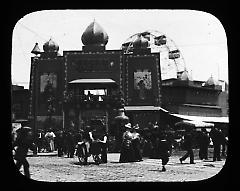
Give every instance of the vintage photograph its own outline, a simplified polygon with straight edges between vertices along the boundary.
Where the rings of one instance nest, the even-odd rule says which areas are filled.
[[[41,10],[24,15],[16,23],[12,33],[11,84],[12,159],[16,167],[17,175],[42,182],[188,182],[205,180],[215,176],[224,168],[228,159],[229,127],[229,103],[228,56],[227,37],[224,26],[218,18],[211,13],[195,10],[179,9],[83,9],[66,10]]]

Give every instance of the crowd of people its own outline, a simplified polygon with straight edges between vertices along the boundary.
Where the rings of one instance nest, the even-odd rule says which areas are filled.
[[[96,149],[100,149],[101,159],[101,163],[107,163],[108,137],[106,131],[102,128],[91,128],[91,126],[85,126],[85,129],[80,129],[77,133],[72,127],[65,131],[61,130],[53,132],[51,128],[45,133],[41,130],[37,131],[37,136],[33,139],[31,128],[23,127],[14,140],[13,144],[13,148],[15,151],[14,159],[16,160],[16,165],[19,170],[23,164],[25,174],[29,177],[29,165],[26,159],[28,149],[32,150],[36,153],[57,151],[58,157],[66,156],[72,158],[77,154],[76,152],[78,144],[83,141],[86,152],[86,156],[89,157]],[[167,164],[171,155],[176,142],[173,135],[160,127],[157,123],[153,124],[149,124],[148,128],[140,129],[138,123],[132,126],[131,122],[124,125],[124,126],[120,148],[120,154],[119,163],[138,162],[142,161],[144,157],[159,159],[162,161],[162,171],[166,171],[165,165]],[[199,148],[199,159],[204,160],[208,160],[208,149],[212,141],[213,144],[213,161],[221,161],[221,147],[222,149],[222,155],[226,155],[226,147],[228,143],[227,139],[219,128],[213,127],[209,133],[204,127],[200,131],[196,131],[192,128],[186,127],[180,142],[180,149],[184,150],[187,152],[179,159],[181,163],[189,157],[190,159],[190,164],[194,164],[194,157],[193,148]],[[100,148],[95,147],[97,144]]]
[[[120,157],[119,162],[135,162],[142,161],[143,156],[162,160],[162,170],[165,171],[165,166],[169,160],[170,155],[171,156],[173,148],[177,148],[176,140],[174,138],[174,134],[171,133],[171,131],[159,127],[158,123],[150,124],[149,128],[144,129],[140,131],[138,124],[137,124],[132,127],[130,122],[125,125],[121,147],[121,153]],[[209,160],[208,154],[209,152],[210,143],[212,143],[213,149],[213,161],[221,161],[221,155],[224,156],[226,155],[226,150],[228,143],[228,139],[226,135],[222,132],[221,128],[213,126],[209,133],[205,128],[201,128],[201,130],[196,131],[193,127],[185,126],[183,134],[181,138],[179,147],[178,149],[186,151],[183,156],[179,158],[180,164],[188,158],[190,158],[190,164],[195,164],[194,159],[194,154],[193,149],[198,148],[199,150],[199,160]]]
[[[73,158],[76,150],[76,145],[80,142],[85,141],[87,150],[90,154],[89,148],[90,150],[90,143],[94,143],[98,139],[99,139],[100,134],[105,135],[105,132],[101,129],[99,127],[99,130],[93,129],[89,126],[87,126],[83,129],[81,129],[77,132],[76,130],[70,129],[69,129],[65,131],[61,130],[57,131],[54,133],[51,129],[45,133],[41,130],[37,133],[37,136],[35,141],[35,145],[38,153],[45,152],[50,152],[57,151],[59,157],[66,155],[67,157],[72,158]]]

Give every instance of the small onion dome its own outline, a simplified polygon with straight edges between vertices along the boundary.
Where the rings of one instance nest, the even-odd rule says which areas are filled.
[[[104,29],[97,23],[94,20],[86,29],[82,35],[81,38],[83,44],[86,45],[98,45],[103,46],[107,44],[108,42],[108,36]]]
[[[147,48],[148,46],[148,40],[141,35],[140,35],[137,37],[138,38],[133,41],[133,47],[136,48]]]
[[[59,48],[58,44],[55,42],[50,38],[50,40],[46,42],[43,46],[44,53],[45,52],[58,52]]]
[[[216,85],[217,84],[215,80],[214,80],[212,76],[209,78],[208,79],[205,84],[206,85],[211,86],[212,85]]]
[[[186,81],[190,80],[191,77],[190,76],[188,73],[188,71],[184,70],[180,77],[181,80]]]

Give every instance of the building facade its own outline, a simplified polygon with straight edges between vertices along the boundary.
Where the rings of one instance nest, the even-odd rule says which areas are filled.
[[[161,124],[168,124],[167,110],[171,112],[189,115],[221,116],[221,107],[217,104],[218,96],[221,91],[215,88],[203,87],[198,87],[193,81],[181,79],[169,80],[161,80],[160,54],[151,52],[147,39],[140,35],[133,41],[132,53],[127,53],[122,50],[106,50],[106,45],[108,41],[108,35],[99,24],[93,21],[82,34],[81,38],[83,45],[82,50],[75,50],[63,51],[63,55],[58,54],[59,46],[51,39],[43,45],[44,52],[41,52],[37,43],[32,51],[36,56],[31,59],[29,118],[34,129],[64,129],[73,128],[77,130],[81,129],[90,124],[95,120],[100,120],[108,132],[111,132],[114,127],[114,119],[118,115],[118,111],[122,108],[132,124],[138,123],[141,129],[146,127],[149,122],[153,123],[157,121]],[[184,72],[180,78],[184,78]]]
[[[153,121],[159,120],[158,112],[161,105],[161,86],[161,74],[159,62],[159,54],[153,53],[148,49],[147,44],[143,37],[139,36],[134,45],[134,54],[124,54],[122,50],[106,50],[105,47],[108,41],[108,35],[99,24],[93,21],[86,29],[82,36],[82,41],[84,45],[81,50],[63,51],[63,55],[59,55],[58,51],[59,49],[58,45],[51,39],[43,45],[44,52],[35,51],[40,49],[36,46],[33,51],[37,55],[32,58],[31,69],[29,116],[35,129],[42,128],[40,129],[54,128],[58,129],[67,128],[73,124],[75,129],[80,129],[84,126],[89,125],[91,120],[100,119],[108,130],[114,123],[114,117],[116,117],[120,108],[126,107],[126,113],[131,115],[131,121],[135,123],[140,123],[140,126],[144,126],[147,122],[138,120],[152,112],[156,115],[151,117]]]
[[[12,109],[11,107],[12,115],[12,121],[23,120],[23,119],[26,120],[28,119],[29,109],[29,90],[24,88],[23,86],[13,85],[11,87],[11,97],[12,95],[11,103]]]

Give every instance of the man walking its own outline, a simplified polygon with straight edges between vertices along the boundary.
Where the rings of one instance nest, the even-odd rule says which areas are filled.
[[[186,134],[184,136],[184,148],[187,152],[184,156],[179,159],[182,165],[182,160],[183,162],[186,158],[190,157],[190,164],[195,164],[194,161],[194,156],[193,152],[192,147],[193,142],[192,137],[193,136],[191,131],[191,127],[186,127]]]
[[[14,150],[15,150],[15,155],[14,158],[16,161],[16,166],[19,171],[22,165],[23,165],[24,171],[25,176],[29,178],[30,178],[29,165],[29,164],[26,158],[27,157],[28,149],[31,149],[33,152],[35,148],[35,146],[33,142],[33,135],[30,127],[24,127],[20,129],[19,129],[17,133],[18,133],[16,140],[13,144],[13,148]],[[16,148],[17,146],[16,151],[14,148],[15,146]]]
[[[159,139],[157,147],[158,152],[159,156],[159,157],[162,161],[162,171],[166,171],[165,165],[167,164],[169,160],[171,147],[171,143],[167,139],[167,137],[166,133],[161,133],[161,136],[160,134]]]

